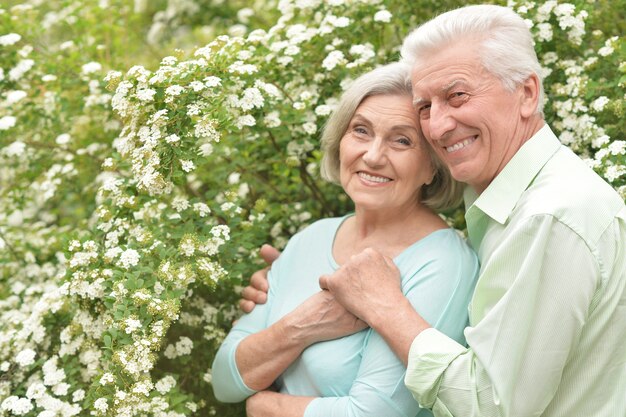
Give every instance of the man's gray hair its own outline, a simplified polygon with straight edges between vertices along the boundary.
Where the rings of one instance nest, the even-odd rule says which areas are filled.
[[[339,184],[340,160],[339,150],[341,140],[348,128],[350,122],[359,105],[368,97],[379,95],[405,95],[412,98],[412,88],[410,76],[410,68],[405,63],[397,62],[379,67],[357,78],[344,92],[337,106],[324,127],[321,140],[323,155],[321,162],[321,174],[324,179]],[[425,139],[420,135],[422,144],[430,155],[435,174],[431,183],[423,186],[420,198],[421,203],[435,210],[445,210],[456,207],[460,204],[464,185],[453,179],[448,169],[437,156]]]
[[[465,40],[476,40],[478,53],[484,68],[500,79],[506,89],[512,91],[534,73],[539,78],[539,98],[536,113],[543,113],[544,90],[542,80],[542,68],[538,61],[529,27],[525,20],[510,8],[496,5],[471,5],[449,11],[438,16],[418,27],[405,38],[401,51],[401,60],[412,67],[416,64],[421,64],[429,59],[429,55],[446,47]]]

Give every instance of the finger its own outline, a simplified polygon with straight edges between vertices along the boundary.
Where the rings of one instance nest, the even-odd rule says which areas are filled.
[[[268,268],[255,272],[251,277],[250,282],[250,286],[255,289],[262,292],[267,293],[269,288],[267,278]]]
[[[242,298],[256,304],[264,304],[267,300],[267,295],[264,291],[260,291],[250,286],[246,286],[242,291]]]
[[[262,259],[269,265],[271,265],[278,257],[282,253],[272,246],[267,244],[264,244],[260,249],[259,253]]]
[[[239,307],[242,311],[246,313],[250,313],[254,308],[257,305],[253,302],[248,300],[242,299],[240,300],[239,301]],[[236,323],[234,321],[233,325]]]
[[[319,285],[322,290],[329,290],[329,276],[327,275],[321,275],[319,279]]]

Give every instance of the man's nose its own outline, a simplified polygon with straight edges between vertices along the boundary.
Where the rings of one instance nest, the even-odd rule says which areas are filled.
[[[436,104],[432,103],[430,110],[430,116],[428,120],[428,128],[431,140],[440,140],[449,132],[454,129],[456,123],[454,119],[451,115],[448,108],[444,105]]]

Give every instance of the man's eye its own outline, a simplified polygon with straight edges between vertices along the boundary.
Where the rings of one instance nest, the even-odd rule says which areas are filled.
[[[468,93],[462,92],[455,92],[450,95],[448,99],[449,103],[453,106],[458,106],[464,103],[469,97]]]

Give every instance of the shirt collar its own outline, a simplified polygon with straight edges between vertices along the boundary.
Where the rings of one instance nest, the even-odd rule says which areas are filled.
[[[524,192],[542,168],[560,147],[561,144],[548,125],[545,125],[526,142],[522,146],[483,192],[479,195],[470,187],[466,187],[464,196],[465,200],[465,205],[468,209],[474,206],[499,223],[504,224]]]

